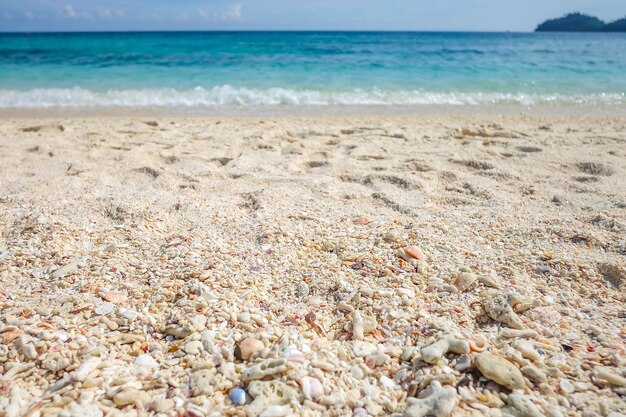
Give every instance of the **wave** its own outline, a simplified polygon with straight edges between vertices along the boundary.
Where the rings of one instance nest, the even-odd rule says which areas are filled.
[[[396,106],[425,105],[478,105],[501,104],[537,105],[554,104],[613,105],[626,104],[626,93],[568,94],[543,94],[484,92],[463,93],[459,92],[441,92],[366,90],[334,91],[302,90],[283,88],[256,89],[252,88],[238,88],[225,85],[207,89],[200,87],[187,90],[180,90],[169,88],[113,90],[99,92],[77,87],[65,89],[55,88],[44,88],[28,90],[0,90],[0,108],[98,107],[204,107],[227,106]]]

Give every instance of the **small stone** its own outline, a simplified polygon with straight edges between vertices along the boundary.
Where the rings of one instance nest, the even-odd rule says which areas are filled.
[[[300,364],[304,362],[306,358],[304,354],[299,350],[292,346],[288,346],[285,350],[282,355],[282,357],[286,358],[289,362],[298,363]]]
[[[621,376],[606,368],[596,367],[593,372],[595,377],[599,380],[614,386],[622,387],[626,387],[626,378]]]
[[[364,357],[370,354],[376,350],[376,348],[372,343],[363,341],[358,341],[358,340],[353,342],[353,351],[356,357]]]
[[[248,380],[257,380],[262,379],[267,376],[272,375],[278,374],[284,372],[287,368],[287,360],[283,358],[278,359],[268,359],[262,362],[256,364],[250,367],[245,369],[243,373],[244,378]]]
[[[189,405],[186,410],[186,412],[185,416],[188,417],[205,417],[205,412],[200,408],[194,405]]]
[[[449,417],[456,406],[457,402],[457,394],[455,389],[451,387],[442,387],[440,382],[436,380],[431,383],[427,389],[420,393],[420,398],[411,397],[407,398],[407,407],[403,413],[403,417]]]
[[[309,286],[307,283],[301,281],[297,284],[296,289],[296,294],[300,297],[304,297],[308,296],[310,291]]]
[[[391,389],[395,389],[399,388],[399,385],[395,383],[396,382],[392,379],[384,375],[380,377],[381,384],[385,387]]]
[[[321,383],[317,378],[310,377],[306,377],[302,378],[301,383],[302,391],[306,399],[311,400],[318,400],[324,395],[324,391],[323,387]]]
[[[185,344],[183,348],[183,349],[187,354],[196,355],[202,352],[203,350],[203,345],[201,341],[191,341],[186,343]]]
[[[183,339],[187,337],[193,333],[193,329],[176,325],[169,325],[164,328],[162,332],[168,335],[170,335],[178,339]]]
[[[530,365],[526,365],[520,369],[523,375],[530,379],[532,381],[538,384],[543,383],[547,381],[547,377],[544,372],[543,372],[534,366]]]
[[[167,413],[175,407],[175,403],[173,399],[162,397],[160,397],[153,400],[150,405],[150,409],[158,413]]]
[[[73,401],[70,405],[59,412],[58,417],[83,417],[87,416],[92,417],[103,417],[103,411],[95,404],[79,404]]]
[[[259,353],[264,349],[264,345],[262,341],[258,339],[252,338],[247,338],[240,342],[239,346],[240,354],[241,358],[245,361],[247,361]]]
[[[246,406],[245,410],[248,416],[258,416],[263,415],[271,406],[284,406],[286,412],[288,410],[287,415],[294,415],[289,404],[298,400],[299,396],[295,389],[282,382],[275,380],[270,381],[254,381],[249,384],[248,389],[249,393],[254,400]]]
[[[459,291],[463,292],[469,289],[474,283],[477,279],[476,275],[470,272],[464,272],[457,276],[454,282],[455,288],[456,286]]]
[[[355,378],[359,380],[363,379],[365,376],[365,374],[363,370],[360,366],[356,366],[356,365],[352,367],[350,371],[354,377]]]
[[[517,294],[498,294],[498,295],[486,298],[483,305],[487,314],[495,321],[505,324],[511,328],[520,330],[524,328],[524,324],[514,308],[515,307],[524,306],[529,303]]]
[[[77,271],[81,260],[79,259],[75,259],[67,264],[58,268],[50,274],[50,278],[55,279],[61,278],[67,275],[72,274]]]
[[[460,372],[464,371],[470,368],[471,366],[471,359],[469,355],[464,354],[459,357],[455,366],[455,369]]]
[[[148,368],[157,368],[160,366],[159,365],[153,357],[149,354],[143,354],[138,356],[137,356],[133,362],[134,365],[136,366]]]
[[[433,344],[423,347],[421,350],[422,359],[429,364],[433,364],[439,361],[446,353],[451,352],[459,354],[468,354],[470,351],[470,345],[466,340],[460,339],[450,335],[447,335]]]
[[[24,354],[27,358],[32,360],[36,358],[37,358],[38,354],[36,349],[34,345],[31,343],[27,343],[27,344],[23,346],[22,350]]]
[[[240,388],[233,388],[229,393],[229,398],[232,403],[238,405],[242,405],[246,404],[247,399],[245,390],[244,390]]]
[[[190,320],[192,325],[197,332],[201,332],[206,328],[206,324],[208,320],[207,316],[201,315],[196,315]]]
[[[88,375],[100,365],[102,361],[99,357],[91,357],[76,369],[73,374],[73,380],[81,382],[85,381]]]
[[[510,394],[507,399],[508,405],[502,409],[507,413],[515,417],[545,417],[545,414],[540,410],[538,406],[533,403],[529,398],[523,395],[518,393]]]
[[[196,371],[191,374],[190,383],[190,387],[194,396],[205,395],[213,395],[214,389],[213,381],[215,374],[214,370],[205,369],[201,369]]]
[[[560,380],[559,385],[562,392],[566,394],[570,394],[574,392],[575,392],[575,388],[573,384],[569,381],[564,378]]]
[[[401,236],[399,232],[395,229],[390,229],[383,237],[384,240],[390,242],[396,242],[400,240]]]
[[[127,388],[117,393],[113,397],[113,401],[116,405],[116,406],[121,408],[128,405],[133,404],[139,404],[146,403],[150,400],[150,396],[146,393],[138,390],[134,388]]]
[[[114,309],[114,304],[111,302],[105,302],[101,304],[95,309],[96,314],[103,315],[107,315],[111,313]]]
[[[425,257],[424,256],[421,250],[416,246],[408,246],[403,248],[405,254],[414,259],[421,260]]]
[[[127,303],[128,299],[128,297],[126,293],[118,291],[110,291],[103,295],[103,299],[110,302],[114,304],[123,304]]]
[[[511,390],[521,389],[526,385],[521,371],[512,363],[502,357],[493,354],[488,352],[483,352],[476,356],[476,365],[483,376]]]

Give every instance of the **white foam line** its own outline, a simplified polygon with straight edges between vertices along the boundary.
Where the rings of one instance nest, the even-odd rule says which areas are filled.
[[[104,92],[97,92],[79,87],[64,89],[52,88],[25,90],[0,90],[0,108],[98,107],[192,107],[215,106],[292,106],[304,105],[309,106],[351,105],[355,106],[418,105],[464,105],[509,104],[534,105],[549,104],[604,104],[613,105],[626,104],[626,93],[608,93],[569,95],[559,94],[493,93],[444,93],[413,91],[352,90],[343,92],[331,91],[300,90],[281,88],[260,89],[240,88],[225,85],[208,89],[200,87],[188,90],[178,90],[169,88],[132,90],[112,90]]]

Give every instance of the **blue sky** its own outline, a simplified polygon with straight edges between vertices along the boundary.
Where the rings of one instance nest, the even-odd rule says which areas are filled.
[[[443,30],[530,31],[542,20],[574,11],[590,13],[608,21],[626,16],[626,1],[620,0],[246,0],[0,0],[0,31],[65,31],[88,30],[318,30]]]

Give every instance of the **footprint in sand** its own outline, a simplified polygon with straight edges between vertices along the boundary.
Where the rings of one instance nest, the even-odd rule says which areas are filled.
[[[575,181],[583,183],[594,183],[599,181],[600,179],[596,176],[579,176],[573,178]]]
[[[160,176],[160,172],[155,169],[151,167],[146,166],[144,167],[138,168],[133,171],[145,174],[146,174],[154,179],[155,179]]]
[[[520,146],[516,147],[516,149],[522,152],[527,153],[533,153],[542,152],[543,150],[542,148],[533,146]]]
[[[411,159],[412,160],[407,160],[405,161],[407,169],[413,172],[427,172],[432,171],[432,167],[423,161],[422,161]]]
[[[305,164],[310,168],[317,168],[328,165],[328,162],[324,161],[310,161]]]
[[[227,165],[232,161],[235,159],[233,158],[225,157],[221,157],[219,158],[214,158],[211,160],[217,162],[223,167]]]
[[[593,175],[610,176],[614,174],[614,170],[610,167],[598,162],[583,162],[577,164],[578,170],[586,174]]]
[[[469,168],[482,171],[486,170],[490,170],[494,168],[494,166],[487,162],[474,160],[453,160],[452,162],[462,165],[463,165]]]
[[[63,125],[59,124],[57,125],[45,125],[33,126],[20,129],[22,132],[31,133],[39,132],[44,133],[57,132],[61,132],[65,131],[65,127]]]

